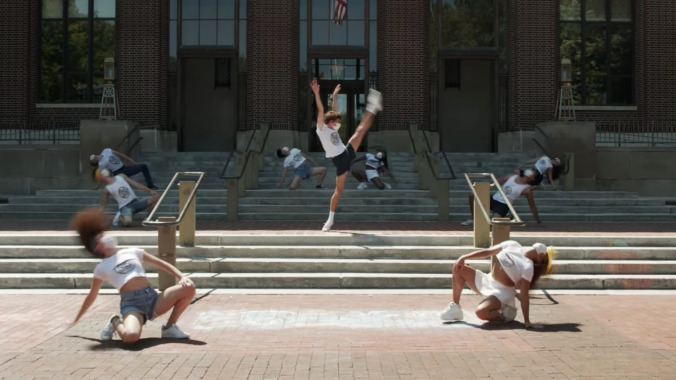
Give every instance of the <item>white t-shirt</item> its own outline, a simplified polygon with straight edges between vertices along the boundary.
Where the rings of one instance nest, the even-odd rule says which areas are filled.
[[[375,169],[378,169],[385,165],[373,155],[374,154],[368,153],[364,156],[366,156],[366,165],[371,167]]]
[[[534,165],[536,169],[537,169],[540,174],[545,175],[546,172],[548,168],[553,168],[551,161],[548,156],[542,156]]]
[[[135,199],[138,199],[135,193],[131,187],[122,177],[118,176],[113,176],[115,182],[106,186],[106,189],[113,198],[117,202],[120,209],[128,204]]]
[[[141,248],[126,248],[118,250],[116,254],[109,257],[100,262],[94,269],[94,278],[101,279],[109,283],[118,290],[132,278],[145,276],[145,270],[142,264],[144,252]]]
[[[318,136],[326,153],[326,158],[331,158],[339,155],[343,153],[346,149],[337,131],[331,129],[324,125],[322,129],[319,128],[315,129]]]
[[[528,184],[519,184],[515,181],[518,177],[517,175],[513,175],[501,186],[510,203],[513,204],[516,199],[518,199],[524,190],[531,186]],[[500,192],[496,192],[492,196],[494,200],[506,204]]]
[[[504,271],[515,284],[521,279],[524,279],[528,281],[532,280],[534,272],[533,262],[531,260],[524,256],[521,246],[518,242],[512,240],[508,240],[501,243],[500,245],[502,249],[496,256]]]
[[[124,165],[120,159],[116,156],[115,156],[110,148],[105,148],[101,153],[101,158],[98,163],[98,167],[108,169],[113,172],[123,167]]]
[[[302,154],[300,150],[296,148],[292,148],[289,153],[289,155],[285,157],[283,166],[286,167],[292,166],[295,168],[294,169],[299,167],[306,159],[305,158]]]

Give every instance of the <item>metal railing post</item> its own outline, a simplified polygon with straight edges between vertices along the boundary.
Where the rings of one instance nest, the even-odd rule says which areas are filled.
[[[175,266],[176,262],[176,224],[170,224],[166,225],[160,225],[158,228],[158,255],[162,260]],[[176,278],[173,276],[163,271],[159,271],[158,276],[158,286],[161,291],[163,291],[176,284]],[[176,217],[159,217],[158,222],[176,222]]]
[[[478,203],[482,205],[485,210],[489,210],[490,200],[490,183],[486,182],[475,182],[473,185],[477,195],[474,199],[473,211],[474,241],[474,247],[482,247],[486,248],[490,246],[490,226],[488,222],[482,214],[481,209]]]
[[[227,201],[226,205],[227,217],[229,221],[238,221],[238,211],[239,189],[239,180],[235,178],[231,178],[226,180],[227,192]]]
[[[449,220],[449,181],[444,179],[438,179],[437,182],[437,186],[438,192],[437,196],[438,208],[438,221],[445,221]]]
[[[179,244],[182,246],[191,247],[195,246],[196,213],[196,199],[189,204],[184,217],[179,226]],[[191,194],[195,186],[195,181],[181,181],[179,184],[179,210],[183,209]]]
[[[575,174],[574,165],[575,167],[574,153],[565,153],[563,162],[565,165],[564,169],[565,177],[565,190],[575,190]]]

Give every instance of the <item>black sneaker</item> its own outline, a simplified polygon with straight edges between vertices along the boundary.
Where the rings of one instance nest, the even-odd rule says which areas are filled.
[[[158,187],[157,187],[153,185],[154,186],[149,186],[149,189],[154,190],[158,190]]]

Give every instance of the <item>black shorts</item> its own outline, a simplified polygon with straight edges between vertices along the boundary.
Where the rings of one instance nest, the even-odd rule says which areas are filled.
[[[496,200],[491,197],[490,202],[490,210],[494,213],[500,215],[501,217],[505,217],[509,212],[509,208],[508,208],[507,204],[500,202]]]
[[[356,154],[351,144],[348,143],[345,151],[339,155],[332,157],[332,161],[336,169],[336,176],[339,176],[349,171],[351,167],[352,161],[356,158]]]
[[[543,181],[544,177],[534,166],[531,170],[533,170],[535,174],[535,176],[534,180],[529,183],[532,186],[536,186],[540,184]],[[520,176],[524,176],[524,169],[520,170]]]

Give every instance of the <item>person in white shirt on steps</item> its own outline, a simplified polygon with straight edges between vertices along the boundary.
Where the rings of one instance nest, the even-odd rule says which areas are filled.
[[[352,176],[360,182],[357,189],[362,190],[368,187],[367,183],[371,182],[380,190],[386,189],[390,190],[392,187],[389,183],[383,182],[380,178],[380,174],[386,175],[390,178],[393,179],[387,164],[387,157],[385,152],[380,151],[375,154],[366,153],[366,155],[353,160],[351,170]],[[365,161],[364,165],[359,164],[363,161]]]
[[[84,248],[95,257],[103,259],[95,268],[89,292],[75,318],[73,324],[78,322],[96,299],[99,291],[105,281],[115,287],[120,292],[120,313],[112,316],[101,332],[101,340],[108,341],[116,334],[126,343],[135,343],[140,339],[142,328],[145,323],[167,312],[172,311],[161,331],[161,338],[186,339],[190,336],[181,330],[176,323],[182,314],[190,304],[195,294],[195,286],[191,279],[186,276],[174,266],[158,258],[139,248],[119,248],[114,237],[106,234],[110,224],[110,218],[97,208],[90,208],[79,212],[72,219],[70,227],[76,231]],[[178,278],[178,283],[159,293],[150,285],[143,264],[149,264]]]
[[[508,199],[504,200],[501,194],[497,190],[490,199],[490,210],[492,213],[492,217],[505,217],[510,212],[506,202],[512,204],[522,195],[526,196],[531,211],[537,223],[541,223],[538,212],[531,189],[531,184],[535,177],[533,170],[526,170],[523,176],[514,174],[503,177],[498,180],[504,192]],[[469,226],[473,225],[474,207],[474,197],[473,193],[469,195],[469,207],[472,218],[461,222],[461,225]]]
[[[551,272],[554,251],[541,243],[536,243],[530,248],[523,250],[521,245],[516,241],[508,240],[487,249],[478,250],[464,255],[457,259],[452,269],[452,301],[445,310],[441,313],[440,318],[445,321],[462,321],[464,316],[460,303],[461,296],[465,285],[478,294],[484,297],[475,310],[476,315],[479,319],[491,322],[509,322],[515,319],[517,312],[515,301],[517,287],[519,291],[519,299],[526,328],[539,328],[543,326],[534,324],[530,320],[529,291],[540,277]],[[467,260],[488,258],[496,255],[496,260],[492,260],[492,267],[490,273],[486,274],[468,265]]]
[[[109,197],[112,197],[118,205],[118,211],[112,222],[114,226],[120,225],[126,227],[131,226],[133,215],[147,209],[152,210],[159,199],[159,194],[153,190],[132,180],[124,174],[120,174],[112,176],[108,169],[97,168],[94,172],[94,178],[105,186],[102,190],[100,205],[101,212],[105,209]],[[131,187],[138,189],[147,191],[152,195],[147,198],[138,198]]]
[[[277,186],[281,187],[284,181],[288,167],[293,166],[294,172],[294,178],[287,188],[290,190],[296,190],[304,179],[308,179],[313,176],[318,176],[317,181],[316,188],[321,188],[321,185],[327,173],[327,168],[318,166],[316,162],[310,157],[301,152],[298,148],[294,148],[283,147],[278,149],[276,153],[279,158],[284,158],[283,167],[283,171],[279,180]]]
[[[347,174],[350,170],[352,161],[356,158],[356,153],[362,141],[371,127],[376,114],[382,110],[382,97],[379,91],[370,88],[367,100],[366,111],[360,123],[346,145],[342,141],[338,132],[342,116],[338,109],[338,102],[335,100],[340,90],[340,85],[337,85],[333,93],[333,100],[332,110],[325,113],[320,94],[320,87],[317,80],[313,80],[310,85],[314,95],[317,108],[317,127],[316,132],[326,153],[326,158],[331,158],[336,168],[336,185],[331,199],[329,216],[321,231],[330,231],[334,221],[335,214],[344,186]]]

